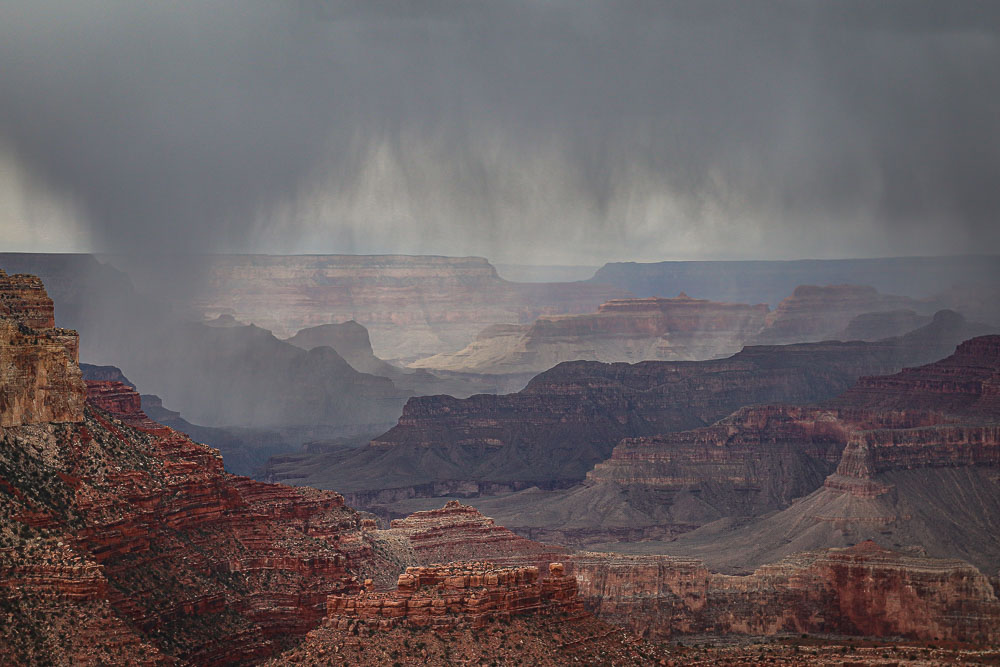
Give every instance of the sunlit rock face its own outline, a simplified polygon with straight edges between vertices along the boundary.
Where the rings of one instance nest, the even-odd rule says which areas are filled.
[[[78,422],[83,420],[84,386],[77,363],[79,346],[76,331],[55,328],[53,303],[38,277],[22,274],[8,275],[0,269],[0,426],[7,427],[50,422]]]
[[[700,360],[726,356],[737,352],[763,328],[768,311],[766,304],[753,305],[715,302],[681,295],[675,298],[617,299],[601,304],[596,313],[542,318],[531,325],[522,327],[498,326],[480,332],[475,341],[458,352],[433,356],[413,363],[413,367],[487,373],[541,372],[563,361],[588,360],[607,362],[634,362],[646,360]]]

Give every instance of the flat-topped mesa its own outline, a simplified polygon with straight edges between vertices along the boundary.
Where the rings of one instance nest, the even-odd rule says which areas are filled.
[[[50,422],[79,422],[83,420],[84,387],[78,363],[79,339],[75,331],[55,327],[52,302],[38,277],[21,274],[8,275],[0,269],[0,428]]]
[[[688,634],[734,634],[767,635],[795,632],[929,639],[995,644],[1000,638],[1000,603],[988,578],[968,563],[953,559],[935,559],[906,555],[866,541],[845,549],[832,549],[796,554],[743,576],[712,574],[697,560],[663,556],[627,556],[603,553],[581,553],[573,556],[573,567],[585,605],[607,621],[659,637]]]
[[[386,592],[365,592],[358,595],[332,595],[327,600],[327,624],[340,628],[346,628],[359,621],[374,624],[382,630],[402,625],[445,631],[458,628],[480,628],[492,622],[526,615],[583,614],[582,604],[577,597],[577,583],[574,577],[565,575],[562,563],[551,563],[548,576],[541,579],[537,566],[502,568],[488,562],[467,562],[425,567],[409,567],[398,578],[396,591]]]
[[[757,338],[757,342],[771,344],[821,340],[834,337],[847,328],[855,317],[865,314],[907,309],[922,310],[920,303],[910,298],[881,294],[873,287],[861,285],[842,284],[821,286],[811,285],[801,285],[795,288],[792,295],[783,300],[774,311],[768,315],[767,325]]]
[[[488,560],[499,565],[532,564],[544,569],[550,563],[565,558],[566,552],[564,548],[532,541],[514,533],[503,526],[496,525],[493,519],[485,516],[474,507],[463,505],[455,500],[450,500],[440,509],[416,512],[404,518],[391,520],[389,533],[406,537],[413,550],[419,564],[426,564],[448,562],[461,559]]]

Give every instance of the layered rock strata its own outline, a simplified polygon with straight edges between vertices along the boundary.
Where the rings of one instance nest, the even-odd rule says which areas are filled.
[[[699,360],[721,357],[735,353],[763,328],[768,309],[765,304],[753,305],[715,302],[691,298],[683,293],[675,298],[619,299],[602,304],[596,313],[543,318],[528,327],[499,326],[484,330],[469,346],[455,353],[437,355],[414,362],[410,367],[488,373],[541,372],[563,361],[588,360],[607,362],[634,362],[648,360]]]
[[[404,518],[391,520],[389,534],[405,538],[413,550],[414,558],[421,565],[452,562],[458,560],[487,560],[498,565],[530,564],[545,569],[549,564],[565,558],[566,550],[561,547],[543,544],[524,538],[495,523],[493,519],[485,516],[475,508],[452,500],[439,509],[416,512]]]
[[[785,406],[749,408],[706,429],[635,442],[623,442],[610,461],[596,468],[592,478],[651,486],[676,481],[662,472],[686,469],[670,462],[680,459],[690,470],[700,453],[691,443],[708,444],[718,458],[740,450],[741,443],[759,440],[758,451],[767,452],[775,427],[788,420],[823,420],[828,455],[840,450],[836,467],[817,488],[778,512],[741,525],[723,522],[708,525],[659,548],[704,559],[711,567],[740,570],[803,550],[847,545],[869,539],[894,547],[917,546],[938,557],[959,557],[991,573],[1000,567],[1000,547],[995,538],[1000,526],[1000,412],[996,399],[1000,365],[1000,336],[985,336],[963,342],[949,358],[889,376],[861,379],[854,388],[822,407],[800,408]],[[790,440],[798,455],[816,457],[814,436],[802,434]],[[771,458],[775,479],[789,481],[797,477],[779,458]],[[714,471],[723,475],[727,468],[719,465]],[[739,458],[753,461],[745,452]]]
[[[41,405],[51,413],[37,414],[29,424],[18,404],[5,403],[0,438],[0,604],[4,617],[0,634],[5,659],[15,664],[158,663],[239,664],[258,660],[282,649],[320,623],[328,595],[360,589],[358,581],[398,567],[392,557],[376,554],[372,533],[336,493],[266,484],[224,473],[219,453],[151,420],[142,411],[140,398],[132,387],[115,381],[93,381],[86,389],[89,399],[69,421],[58,419],[85,391],[78,366],[60,343],[40,343],[43,333],[11,318],[20,316],[36,325],[47,324],[45,308],[14,309],[7,298],[3,322],[15,328],[20,346],[48,345],[59,354],[35,355],[33,373],[41,378],[72,377],[75,383],[25,388],[26,405]],[[30,303],[42,303],[36,290]]]
[[[346,628],[356,620],[374,623],[381,629],[403,624],[440,630],[459,628],[480,628],[489,623],[519,615],[538,613],[580,614],[582,606],[576,595],[577,589],[576,579],[565,574],[561,563],[551,563],[548,577],[540,578],[538,568],[533,566],[500,568],[491,563],[472,562],[430,567],[409,567],[399,576],[396,591],[330,596],[327,602],[327,621],[339,628]]]
[[[700,561],[664,556],[628,556],[592,553],[577,554],[572,561],[583,599],[603,618],[642,634],[663,637],[687,634],[729,634],[772,635],[784,633],[814,633],[890,637],[967,642],[986,646],[1000,641],[1000,601],[988,578],[964,561],[913,557],[865,542],[851,548],[802,553],[763,567],[744,577],[710,573]]]

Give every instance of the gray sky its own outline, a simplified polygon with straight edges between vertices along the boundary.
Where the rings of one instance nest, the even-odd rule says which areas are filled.
[[[471,254],[517,263],[587,263],[631,259],[839,257],[1000,251],[1000,2],[836,1],[735,2],[517,1],[327,2],[323,0],[141,3],[137,2],[7,0],[0,7],[0,250],[337,252]]]

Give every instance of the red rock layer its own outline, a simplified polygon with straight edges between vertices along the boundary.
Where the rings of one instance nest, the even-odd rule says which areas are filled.
[[[990,582],[983,574],[963,561],[911,557],[865,542],[855,547],[800,554],[763,567],[748,576],[713,575],[698,561],[659,556],[627,556],[585,553],[573,557],[573,566],[583,599],[604,619],[653,636],[700,633],[767,635],[783,633],[821,633],[959,641],[990,645],[1000,641],[1000,603]]]
[[[566,550],[557,546],[543,544],[524,538],[501,526],[496,525],[493,519],[485,516],[475,508],[452,500],[440,509],[413,513],[405,518],[392,520],[389,532],[406,538],[413,550],[418,563],[425,565],[463,560],[487,560],[499,565],[531,564],[546,569],[550,563],[565,558]]]
[[[494,564],[473,562],[430,567],[409,567],[399,576],[396,590],[391,592],[331,596],[327,604],[328,622],[337,628],[346,628],[357,620],[376,623],[380,629],[401,625],[447,630],[458,628],[480,628],[489,623],[519,615],[542,613],[580,614],[582,606],[576,595],[577,589],[576,579],[565,575],[562,563],[551,563],[549,570],[550,576],[540,579],[538,567],[497,568]]]

